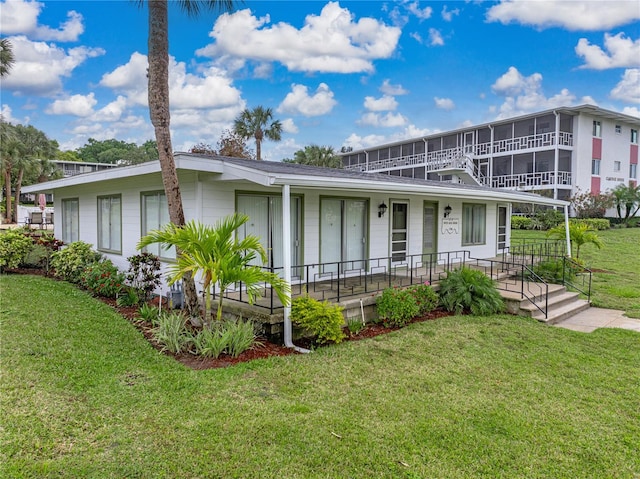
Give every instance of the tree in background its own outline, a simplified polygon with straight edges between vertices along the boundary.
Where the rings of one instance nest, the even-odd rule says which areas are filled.
[[[59,151],[56,155],[56,160],[61,161],[75,162],[79,162],[83,161],[82,159],[76,151],[68,150],[64,151]]]
[[[341,159],[334,151],[333,147],[328,146],[308,145],[303,150],[299,150],[294,153],[294,159],[285,159],[284,162],[333,168],[343,168],[343,164]]]
[[[612,190],[613,201],[618,217],[625,225],[629,225],[632,219],[640,210],[640,185],[636,186],[631,183],[628,185],[620,184]]]
[[[4,38],[5,39],[0,39],[0,78],[8,75],[15,62],[15,58],[13,52],[12,44],[8,39]]]
[[[253,151],[249,149],[244,138],[234,131],[224,130],[217,144],[218,150],[218,154],[221,156],[250,159],[255,159]]]
[[[90,138],[83,147],[78,148],[75,152],[81,161],[95,163],[102,163],[124,165],[130,165],[137,164],[158,159],[158,153],[155,141],[151,140],[146,141],[141,147],[134,143],[128,143],[120,140],[112,139],[100,141]]]
[[[174,159],[170,128],[169,69],[169,45],[168,4],[167,0],[136,0],[139,5],[147,4],[149,29],[148,38],[148,101],[151,122],[154,128],[164,188],[168,206],[170,221],[177,226],[182,226],[186,223],[182,202],[179,181]],[[232,10],[233,2],[229,0],[180,0],[178,3],[182,10],[191,16],[197,16],[203,6],[210,9]],[[185,303],[188,313],[192,315],[196,314],[198,309],[198,301],[196,288],[191,274],[186,274],[183,282],[185,293]],[[179,261],[180,253],[178,249],[177,254]]]
[[[574,258],[579,259],[580,248],[587,244],[592,244],[600,250],[604,244],[595,231],[587,225],[583,223],[579,223],[569,222],[569,233],[570,239],[573,249],[575,252]],[[552,237],[558,239],[564,239],[566,236],[566,230],[565,225],[559,225],[547,231],[547,237]]]
[[[251,110],[246,109],[234,120],[234,132],[241,137],[245,139],[255,139],[256,145],[256,159],[261,161],[261,143],[266,138],[275,141],[281,141],[282,126],[281,121],[273,119],[273,113],[271,108],[265,108],[260,105]]]
[[[607,193],[592,194],[590,191],[583,192],[578,189],[578,190],[574,196],[570,198],[570,201],[575,213],[578,218],[604,218],[607,209],[613,206],[612,196]]]
[[[189,153],[196,154],[211,156],[213,156],[217,155],[217,152],[208,144],[206,144],[202,142],[200,142],[189,149]]]

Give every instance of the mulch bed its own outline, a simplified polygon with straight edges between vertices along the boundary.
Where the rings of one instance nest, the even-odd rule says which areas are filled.
[[[164,354],[171,356],[177,361],[189,368],[199,370],[228,367],[240,363],[276,356],[285,356],[300,353],[292,349],[274,343],[262,338],[258,338],[258,343],[248,350],[242,353],[236,358],[224,354],[217,358],[205,358],[187,353],[175,354],[162,350],[162,346],[154,341],[151,330],[151,325],[140,318],[138,312],[138,307],[124,307],[118,306],[115,299],[96,297],[101,301],[110,306],[137,328],[152,345],[156,349]],[[348,329],[345,328],[346,337],[343,341],[355,341],[369,338],[399,330],[397,327],[386,327],[382,324],[376,323],[368,323],[357,335],[350,335]],[[421,317],[414,318],[410,323],[433,320],[454,314],[447,311],[437,309]],[[46,276],[44,269],[25,269],[6,271],[15,274],[29,274]],[[296,341],[296,345],[309,349],[328,346],[322,345],[314,345],[312,340],[304,340]]]

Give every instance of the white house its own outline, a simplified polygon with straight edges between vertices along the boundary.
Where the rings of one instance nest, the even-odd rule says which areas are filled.
[[[638,183],[638,131],[640,127],[640,118],[610,111],[589,105],[573,107],[563,107],[407,140],[348,152],[342,154],[344,167],[350,170],[381,173],[396,176],[458,182],[539,193],[558,199],[567,200],[579,190],[595,194],[612,189],[620,184]]]

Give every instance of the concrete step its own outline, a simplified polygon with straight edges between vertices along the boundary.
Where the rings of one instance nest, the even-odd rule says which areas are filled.
[[[547,324],[552,325],[562,321],[590,308],[590,304],[589,301],[581,299],[577,299],[570,303],[566,303],[557,307],[549,307],[547,314],[547,318],[538,310],[532,313],[531,317]]]
[[[571,304],[578,299],[580,294],[566,291],[563,287],[563,290],[554,292],[553,295],[550,291],[547,305],[548,309],[559,308],[567,304]],[[520,310],[533,312],[539,310],[531,302],[525,299],[521,301]],[[536,302],[542,307],[546,306],[544,298],[536,298]]]

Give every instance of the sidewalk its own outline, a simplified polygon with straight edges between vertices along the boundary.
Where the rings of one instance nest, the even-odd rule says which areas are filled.
[[[618,328],[631,330],[640,332],[640,319],[629,318],[623,315],[623,311],[592,307],[554,325],[555,326],[582,332],[589,333],[599,328]]]

